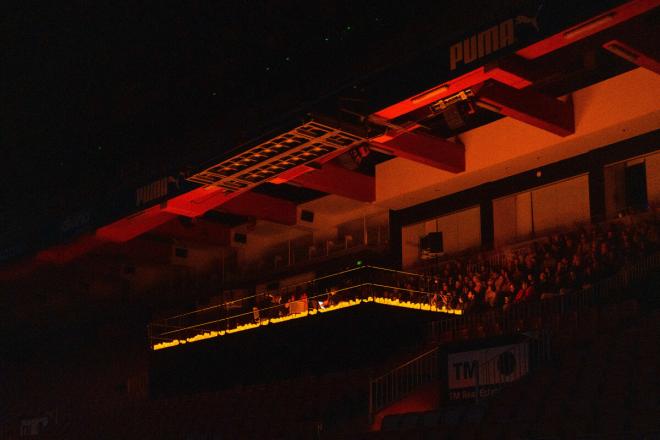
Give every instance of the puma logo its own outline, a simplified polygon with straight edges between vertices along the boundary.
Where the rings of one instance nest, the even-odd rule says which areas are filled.
[[[515,43],[514,28],[514,19],[508,19],[492,27],[471,36],[451,46],[449,52],[450,70],[456,69],[459,63],[468,64],[486,56],[496,51],[511,45]]]
[[[537,9],[533,16],[523,15],[519,15],[504,21],[483,31],[472,35],[462,41],[457,42],[450,47],[449,52],[449,65],[450,71],[456,70],[460,63],[465,65],[480,59],[494,52],[505,48],[515,43],[515,27],[519,25],[527,25],[532,27],[538,32],[540,29],[538,22],[538,17],[543,5],[541,4]]]
[[[538,17],[543,5],[541,4],[537,10],[534,16],[519,15],[515,17],[514,21],[516,25],[529,25],[533,27],[537,32],[541,30],[540,29],[538,23]]]

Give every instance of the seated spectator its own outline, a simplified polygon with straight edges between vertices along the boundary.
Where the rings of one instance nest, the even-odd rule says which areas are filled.
[[[485,300],[489,307],[494,308],[497,304],[497,293],[495,289],[494,288],[494,283],[491,281],[489,281],[488,286],[486,290],[485,296]]]
[[[554,290],[554,288],[551,284],[547,278],[547,275],[545,271],[544,271],[539,274],[539,281],[537,286],[537,290],[538,294],[542,296],[542,295],[548,293],[552,293]]]
[[[524,294],[524,301],[532,301],[537,299],[536,294],[537,296],[537,294],[534,283],[532,282],[533,280],[531,281],[525,281],[523,282]]]
[[[254,306],[252,309],[253,317],[253,322],[255,323],[259,323],[260,319],[260,311],[258,307]]]
[[[504,299],[503,311],[506,312],[511,309],[511,302],[510,297],[506,296]]]
[[[528,285],[526,280],[525,280],[521,283],[521,287],[518,289],[514,298],[514,302],[521,302],[525,300],[525,292],[527,288]]]

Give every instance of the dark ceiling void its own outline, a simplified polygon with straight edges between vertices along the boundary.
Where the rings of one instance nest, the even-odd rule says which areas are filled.
[[[265,183],[256,187],[253,191],[257,193],[267,195],[300,204],[308,202],[328,195],[328,193],[308,188],[301,186],[284,183],[281,184]]]
[[[176,217],[149,231],[149,236],[166,237],[176,241],[186,241],[203,243],[207,245],[222,246],[226,246],[230,244],[230,228],[226,225],[204,219],[205,218],[191,219],[184,217]]]
[[[248,217],[225,212],[214,209],[207,212],[203,215],[203,218],[208,221],[217,223],[225,225],[232,228],[243,224],[248,222]]]

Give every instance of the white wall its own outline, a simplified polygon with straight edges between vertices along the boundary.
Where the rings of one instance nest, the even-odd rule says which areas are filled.
[[[576,177],[521,193],[493,200],[494,230],[494,240],[496,246],[530,238],[533,231],[538,234],[550,230],[565,226],[571,226],[577,223],[589,222],[590,217],[588,175],[584,174]]]
[[[532,230],[532,220],[531,213],[532,209],[531,200],[531,191],[518,194],[497,199],[493,201],[494,231],[495,246],[530,237]]]
[[[420,238],[426,235],[425,222],[407,226],[402,228],[402,265],[404,269],[412,266],[419,261],[420,252],[419,243]]]
[[[570,226],[576,223],[582,223],[590,221],[589,185],[588,174],[579,176],[557,183],[539,188],[532,191],[532,199],[534,227],[534,232],[538,233],[564,226]]]

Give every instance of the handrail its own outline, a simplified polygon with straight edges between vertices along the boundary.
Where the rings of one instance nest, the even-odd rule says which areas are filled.
[[[160,335],[167,335],[181,332],[193,329],[199,328],[202,326],[214,324],[236,318],[253,315],[254,311],[250,311],[241,313],[227,317],[211,321],[209,321],[199,324],[180,328],[176,328],[176,330],[160,333]],[[354,285],[345,288],[334,290],[335,294],[341,292],[357,288],[362,287],[368,283],[362,283],[364,284]],[[261,312],[274,309],[279,308],[287,304],[279,304],[275,305],[258,309]],[[327,296],[327,293],[323,293],[318,295],[314,296],[308,298],[308,300],[316,299]],[[304,301],[302,300],[297,300],[292,302]]]
[[[172,316],[162,319],[162,321],[179,318],[202,312],[225,307],[229,304],[240,302],[261,296],[265,293],[263,292],[233,300],[224,302],[224,303],[211,306]],[[285,290],[309,284],[312,284],[321,280],[341,275],[358,270],[363,269],[370,266],[362,266],[350,269],[324,276],[313,279],[313,280],[295,283],[279,287],[278,290]]]
[[[371,379],[369,385],[369,416],[371,421],[377,411],[402,398],[424,385],[437,379],[439,373],[438,364],[439,347],[436,347],[421,354],[390,371],[374,379]]]
[[[420,278],[424,278],[424,276],[420,274],[376,266],[368,265],[364,265],[319,277],[312,280],[295,283],[288,285],[279,287],[278,290],[287,292],[301,286],[312,286],[317,283],[327,279],[367,269],[375,269],[381,271],[385,271],[408,276],[414,276]],[[220,309],[228,306],[228,305],[251,300],[264,295],[264,291],[256,294],[225,302],[224,303],[193,310],[188,312],[182,313],[158,320],[156,323],[163,322],[217,309]]]
[[[193,329],[198,328],[204,325],[210,324],[214,324],[220,322],[225,321],[229,319],[239,318],[243,316],[250,316],[254,314],[253,310],[248,312],[241,313],[224,318],[206,322],[200,324],[182,328],[178,328],[173,331],[162,333],[161,332],[161,336]],[[365,286],[368,283],[364,283],[356,285],[335,290],[335,293],[343,292],[347,290],[353,289]],[[274,309],[279,308],[286,304],[277,304],[277,305],[266,307],[259,309],[260,313],[261,312]],[[315,296],[309,297],[308,300],[312,299],[316,299],[329,294],[325,293],[322,293]],[[304,301],[302,300],[297,300],[291,302]]]
[[[438,351],[438,346],[431,349],[402,364],[398,366],[386,373],[382,374],[382,375],[372,379],[372,381],[377,381],[385,377],[390,374],[395,372],[409,365],[430,354]]]
[[[389,268],[377,266],[369,265],[364,266],[366,267],[391,272],[393,272],[407,275],[412,276],[423,278],[425,277],[425,275],[417,273],[400,270]]]
[[[297,287],[311,285],[330,278],[370,268],[385,271],[423,278],[424,276],[420,274],[376,266],[368,265],[363,265],[335,273],[319,277],[312,280],[294,283],[279,287],[278,290],[289,291]],[[250,300],[264,295],[265,292],[261,292],[253,295],[243,297],[235,300],[227,301],[223,303],[198,309],[192,311],[170,316],[159,321],[166,321],[196,314],[225,307],[230,304],[233,304]]]

